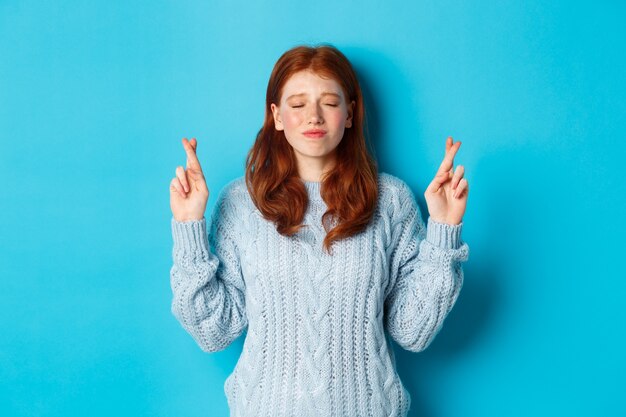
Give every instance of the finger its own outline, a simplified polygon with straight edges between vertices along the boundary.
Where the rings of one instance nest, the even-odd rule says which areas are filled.
[[[443,172],[438,172],[431,182],[431,183],[428,188],[431,192],[436,193],[443,184],[445,184],[452,176],[453,175],[451,171],[441,171]]]
[[[462,142],[459,141],[450,146],[450,148],[446,150],[446,153],[442,162],[438,170],[438,173],[441,172],[451,171],[453,167],[453,163],[454,157]],[[448,143],[452,142],[452,138],[448,138]]]
[[[451,186],[453,190],[457,188],[459,182],[463,176],[464,172],[464,168],[462,165],[458,165],[455,170],[454,175],[452,178]]]
[[[427,192],[434,193],[436,193],[440,188],[449,178],[449,173],[448,172],[444,172],[436,175],[431,182],[427,188]]]
[[[182,142],[187,155],[187,167],[193,167],[194,169],[201,170],[199,161],[196,155],[194,147],[189,143],[186,138],[182,138]]]
[[[170,189],[173,191],[177,192],[182,198],[186,198],[186,194],[183,189],[182,185],[177,177],[173,178],[170,184]]]
[[[176,175],[182,185],[183,185],[185,192],[189,192],[190,188],[189,187],[189,183],[184,169],[181,165],[176,168]]]
[[[439,187],[435,185],[435,181],[433,180],[427,187],[425,191],[425,194],[429,193],[433,193],[435,192],[435,188],[437,188]]]
[[[446,155],[450,150],[450,149],[453,145],[453,139],[452,137],[448,137],[446,140]],[[450,169],[451,174],[452,173],[452,169]]]
[[[460,180],[459,185],[453,196],[456,198],[460,198],[464,195],[463,194],[467,195],[469,189],[468,180],[464,178]]]

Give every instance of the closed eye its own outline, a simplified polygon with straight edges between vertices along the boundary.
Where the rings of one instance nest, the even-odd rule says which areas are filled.
[[[333,107],[337,107],[338,105],[339,104],[326,103],[326,105]],[[300,108],[305,106],[302,105],[293,105],[290,107],[295,108]]]

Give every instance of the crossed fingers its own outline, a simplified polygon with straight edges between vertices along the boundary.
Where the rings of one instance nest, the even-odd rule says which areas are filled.
[[[190,190],[190,180],[193,181],[203,176],[200,164],[196,154],[197,141],[193,138],[189,142],[186,138],[182,138],[182,143],[187,156],[186,166],[187,164],[187,171],[181,166],[176,167],[176,176],[172,183],[173,187],[178,190],[184,198]]]

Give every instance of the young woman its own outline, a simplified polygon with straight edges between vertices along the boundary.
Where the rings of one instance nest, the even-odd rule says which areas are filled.
[[[314,47],[298,46],[284,53],[274,66],[267,89],[265,121],[246,159],[245,175],[230,181],[219,194],[208,228],[204,215],[209,193],[196,152],[197,140],[182,140],[187,157],[187,168],[178,167],[170,185],[174,263],[171,269],[172,313],[206,353],[223,350],[247,328],[242,355],[223,386],[232,416],[317,416],[407,416],[412,399],[399,378],[389,337],[405,349],[419,353],[430,345],[456,301],[463,282],[462,262],[468,259],[469,248],[461,239],[462,221],[469,188],[461,164],[454,170],[452,161],[461,143],[447,137],[445,158],[424,194],[430,214],[425,226],[414,195],[405,182],[391,174],[380,172],[367,150],[363,127],[365,111],[359,83],[349,60],[331,44]]]

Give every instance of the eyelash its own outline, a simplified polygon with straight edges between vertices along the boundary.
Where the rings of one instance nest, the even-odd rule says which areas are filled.
[[[303,107],[303,105],[300,105],[296,106],[290,106],[293,108],[299,108]],[[329,106],[333,107],[337,107],[339,105],[331,104],[326,104]]]

